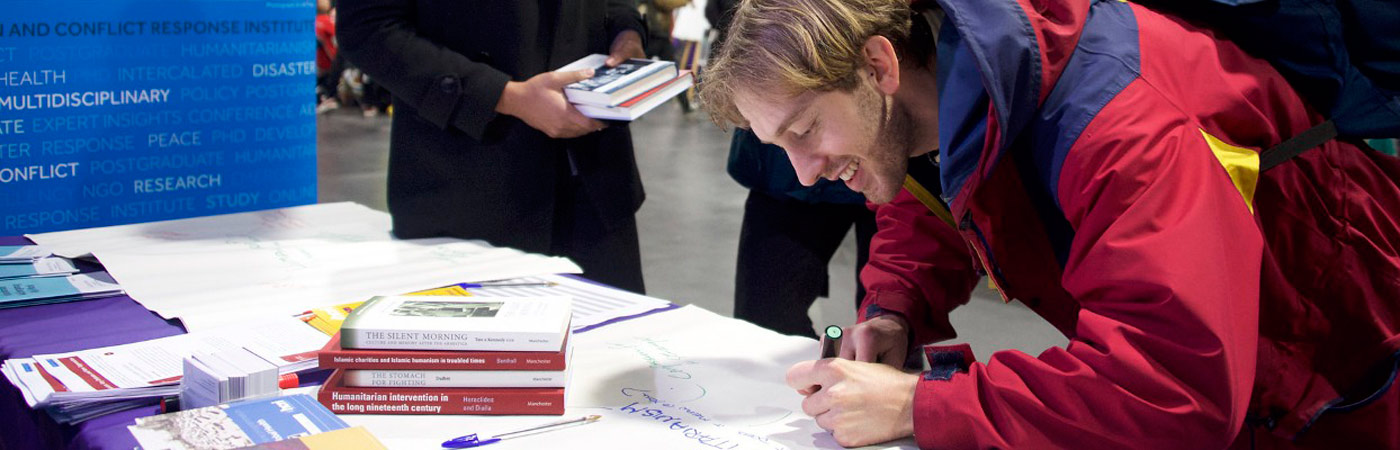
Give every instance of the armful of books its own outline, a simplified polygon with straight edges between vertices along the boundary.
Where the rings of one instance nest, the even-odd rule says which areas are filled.
[[[639,59],[630,59],[614,67],[607,67],[604,63],[608,56],[600,54],[593,54],[562,67],[557,71],[569,71],[594,68],[594,77],[568,85],[564,89],[566,98],[584,115],[596,119],[629,121],[634,120],[659,105],[683,92],[695,83],[690,71],[679,71],[675,63],[670,61]]]

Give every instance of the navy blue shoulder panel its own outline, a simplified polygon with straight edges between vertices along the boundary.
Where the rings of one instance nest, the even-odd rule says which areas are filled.
[[[1032,123],[1029,144],[1035,178],[1025,180],[1029,189],[1036,180],[1048,195],[1032,195],[1051,234],[1051,240],[1061,264],[1067,260],[1069,244],[1072,236],[1059,201],[1058,182],[1067,153],[1093,118],[1130,83],[1140,76],[1140,51],[1136,19],[1129,4],[1113,0],[1094,0],[1084,30],[1068,63]]]
[[[970,51],[955,26],[943,26],[940,32],[936,54],[936,75],[939,99],[938,106],[941,185],[942,197],[945,203],[951,203],[976,167],[984,147],[987,125],[987,115],[990,99],[982,83],[981,73]]]
[[[961,33],[964,44],[972,56],[971,61],[982,74],[982,85],[995,108],[1001,135],[1001,148],[992,149],[996,158],[1030,124],[1040,96],[1040,89],[1043,73],[1040,50],[1035,31],[1025,11],[1017,0],[938,0],[952,24]]]

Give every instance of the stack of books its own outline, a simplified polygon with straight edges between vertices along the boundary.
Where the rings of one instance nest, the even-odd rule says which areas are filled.
[[[558,71],[573,71],[591,68],[595,71],[593,77],[566,86],[564,90],[567,99],[584,115],[596,119],[629,121],[634,120],[652,109],[690,88],[695,83],[690,71],[678,71],[675,63],[670,61],[639,59],[629,59],[612,68],[605,65],[607,55],[593,54],[562,67]]]
[[[542,297],[389,296],[373,298],[354,310],[345,320],[338,333],[318,354],[319,367],[336,369],[318,393],[318,401],[337,414],[471,414],[560,415],[564,412],[565,389],[569,379],[571,298],[558,296]]]

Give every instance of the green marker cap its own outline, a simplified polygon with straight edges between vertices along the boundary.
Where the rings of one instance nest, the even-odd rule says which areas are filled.
[[[825,328],[825,333],[826,337],[830,339],[841,339],[843,332],[841,327],[835,325],[831,325]]]

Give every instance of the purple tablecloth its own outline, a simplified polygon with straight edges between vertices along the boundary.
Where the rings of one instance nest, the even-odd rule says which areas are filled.
[[[147,340],[185,333],[181,327],[167,322],[126,296],[95,300],[0,310],[0,359],[79,350]],[[137,444],[126,428],[136,418],[157,413],[157,407],[153,406],[111,414],[74,426],[57,425],[45,412],[30,409],[15,386],[4,380],[0,387],[0,448],[8,450],[55,448],[95,448],[132,449]],[[0,237],[0,245],[19,245],[30,243],[20,237]]]

